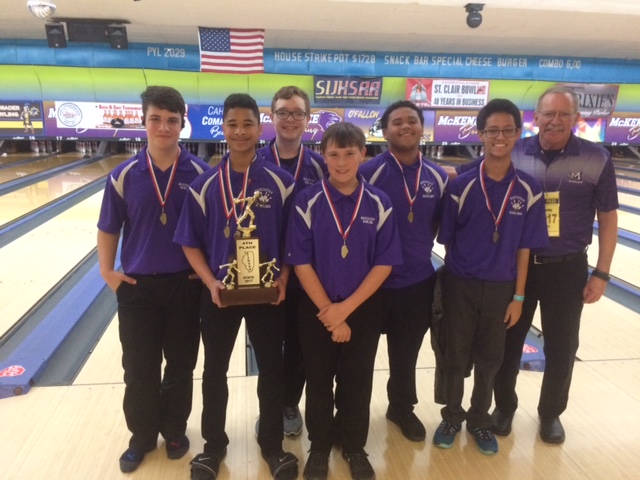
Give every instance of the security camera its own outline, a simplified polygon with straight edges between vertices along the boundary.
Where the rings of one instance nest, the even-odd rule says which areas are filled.
[[[468,14],[466,21],[467,25],[471,28],[476,28],[480,26],[482,22],[482,16],[479,12],[483,10],[484,4],[474,3],[470,3],[465,5],[465,9]]]

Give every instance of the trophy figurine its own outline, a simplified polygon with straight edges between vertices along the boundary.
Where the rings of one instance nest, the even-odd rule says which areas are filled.
[[[233,199],[234,204],[245,204],[244,212],[237,218],[237,228],[234,240],[236,245],[236,256],[226,264],[220,265],[220,268],[227,268],[227,273],[222,282],[226,288],[220,291],[220,298],[222,305],[238,305],[272,303],[278,300],[278,292],[274,285],[274,269],[278,271],[275,258],[268,262],[260,263],[259,238],[253,234],[258,227],[254,224],[255,216],[252,207],[261,195],[257,190],[251,197]],[[261,277],[261,267],[266,269]],[[248,219],[248,225],[244,224]]]

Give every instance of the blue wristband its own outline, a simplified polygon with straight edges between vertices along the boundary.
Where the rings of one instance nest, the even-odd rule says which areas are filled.
[[[514,295],[513,298],[513,300],[517,301],[522,302],[525,300],[525,296],[523,295]]]

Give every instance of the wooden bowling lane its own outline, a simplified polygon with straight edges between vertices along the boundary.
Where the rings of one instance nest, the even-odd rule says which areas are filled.
[[[0,226],[41,207],[89,183],[105,176],[115,167],[127,158],[127,154],[122,154],[105,158],[105,159],[64,172],[42,181],[0,196]]]
[[[618,227],[625,230],[638,234],[640,234],[640,215],[622,210],[618,210]]]
[[[83,154],[79,152],[69,152],[27,163],[18,165],[0,170],[0,184],[1,184],[47,170],[76,161],[83,158]]]
[[[6,153],[6,152],[0,155],[0,167],[5,168],[13,163],[18,162],[25,160],[31,159],[35,159],[40,156],[51,155],[44,152],[42,153],[29,152],[11,153]]]
[[[51,220],[46,222],[37,228],[0,249],[0,325],[0,336],[17,321],[51,288],[96,246],[97,221],[103,193],[100,191]]]

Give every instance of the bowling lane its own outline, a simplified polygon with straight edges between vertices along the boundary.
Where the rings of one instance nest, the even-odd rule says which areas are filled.
[[[40,156],[49,155],[51,154],[44,153],[26,152],[19,153],[3,154],[0,157],[0,166],[10,165],[10,164],[28,159],[35,159]]]
[[[2,184],[16,179],[21,178],[60,166],[64,165],[83,158],[83,154],[79,152],[67,152],[55,156],[33,161],[26,164],[22,164],[0,170],[0,184]]]
[[[96,226],[103,193],[102,190],[23,236],[0,249],[0,326],[0,334],[4,334],[21,317],[67,273],[95,247],[97,232]]]
[[[123,161],[128,158],[128,154],[115,155],[90,164],[81,166],[75,169],[61,173],[48,179],[25,187],[7,194],[0,196],[0,226],[5,224],[46,204],[95,180],[106,176],[109,172]]]
[[[636,214],[620,210],[618,210],[618,227],[622,229],[627,230],[633,233],[640,234],[640,216]]]

